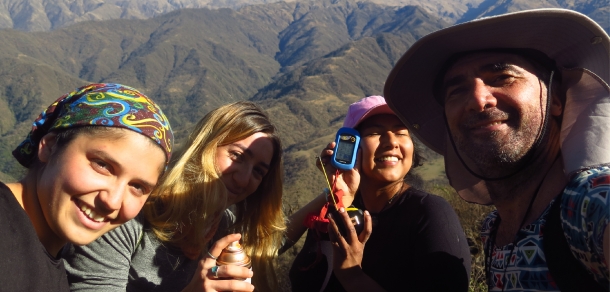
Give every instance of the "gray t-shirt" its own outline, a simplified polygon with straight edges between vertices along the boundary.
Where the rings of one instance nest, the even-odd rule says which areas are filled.
[[[149,229],[145,220],[141,215],[119,227],[107,233],[95,241],[85,246],[68,245],[64,250],[62,256],[65,262],[71,291],[180,291],[188,284],[197,268],[198,260],[191,260],[186,257],[179,248],[161,243]],[[227,209],[215,238],[225,233],[229,224],[235,220],[233,214]]]

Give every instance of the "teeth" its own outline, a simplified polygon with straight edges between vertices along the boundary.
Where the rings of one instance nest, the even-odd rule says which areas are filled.
[[[385,156],[378,159],[381,161],[398,161],[398,158],[394,156]]]
[[[79,207],[82,212],[85,213],[88,218],[94,221],[98,222],[102,222],[104,221],[104,217],[99,215],[95,213],[96,212],[87,206],[88,205],[83,204],[79,204]]]
[[[501,124],[501,122],[497,121],[498,122],[493,122],[489,124],[482,126],[479,128],[483,128],[492,126]]]

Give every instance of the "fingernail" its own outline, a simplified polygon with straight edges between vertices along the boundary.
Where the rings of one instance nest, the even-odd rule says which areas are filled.
[[[369,215],[370,215],[369,211],[367,209],[366,211],[365,209],[364,214],[368,216]]]
[[[332,219],[332,216],[329,212],[327,215],[327,218]]]
[[[340,214],[341,213],[345,212],[344,206],[343,208],[342,206],[339,210]]]

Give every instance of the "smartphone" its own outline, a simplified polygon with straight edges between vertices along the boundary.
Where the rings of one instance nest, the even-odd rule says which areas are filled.
[[[358,148],[360,140],[359,132],[351,128],[344,127],[339,129],[336,135],[334,152],[331,158],[331,163],[335,168],[343,170],[349,170],[354,167]]]

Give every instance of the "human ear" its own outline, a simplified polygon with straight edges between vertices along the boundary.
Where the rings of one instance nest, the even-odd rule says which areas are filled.
[[[45,163],[49,161],[54,151],[56,143],[56,139],[57,135],[54,133],[49,133],[44,136],[41,139],[38,146],[38,157],[39,161]]]
[[[557,94],[552,94],[551,106],[550,113],[552,116],[556,116],[557,117],[562,115],[563,111],[563,104]]]

